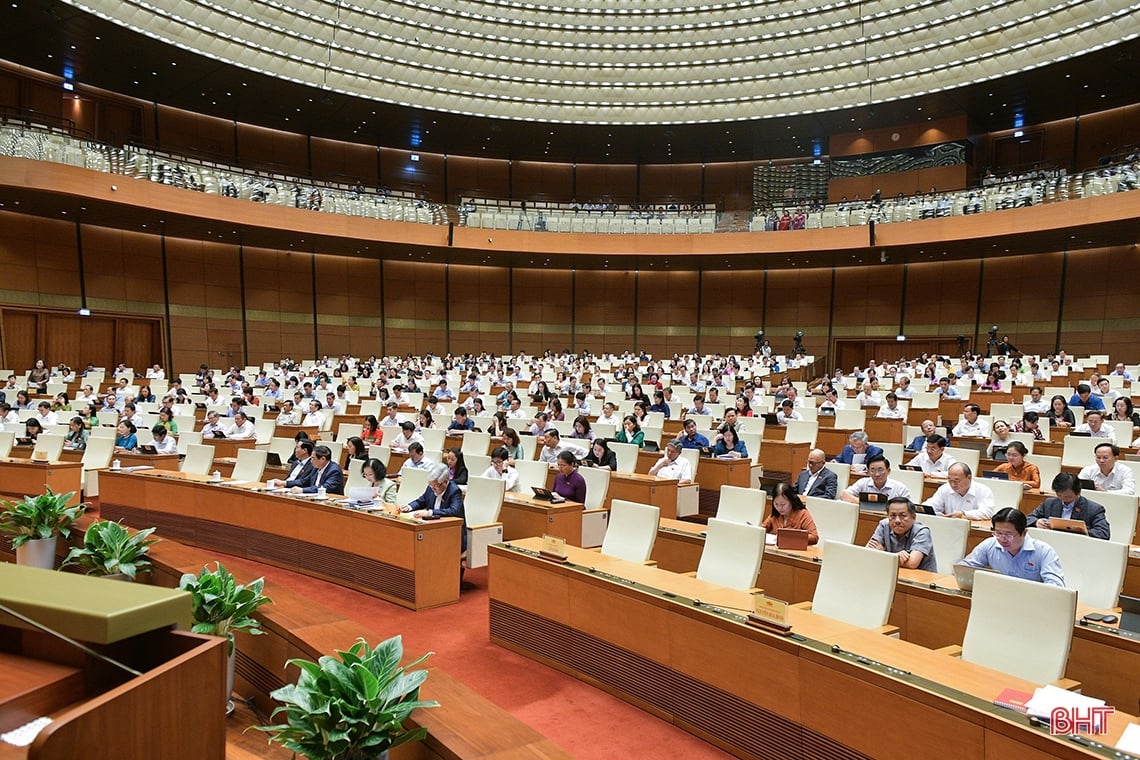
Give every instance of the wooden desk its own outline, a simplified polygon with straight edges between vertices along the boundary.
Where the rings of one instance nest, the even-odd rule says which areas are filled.
[[[837,428],[824,425],[821,421],[816,438],[816,447],[821,449],[831,458],[836,457],[848,443],[851,434],[858,431],[853,428]],[[833,423],[835,418],[824,417],[820,420],[827,420]]]
[[[793,480],[798,473],[806,467],[808,455],[811,447],[808,443],[791,443],[781,440],[773,440],[766,438],[761,443],[759,458],[759,462],[767,473],[778,472],[788,473]]]
[[[900,571],[900,581],[888,623],[898,627],[903,640],[933,648],[962,643],[968,617],[970,598],[958,592],[953,576],[905,569]],[[1119,678],[1121,672],[1140,672],[1140,637],[1130,638],[1077,624],[1066,676],[1082,682],[1085,693],[1104,698],[1124,709],[1136,706],[1140,687],[1134,680]],[[822,558],[820,547],[810,547],[806,552],[793,552],[767,547],[756,583],[767,595],[792,602],[810,601],[814,595]],[[652,556],[660,568],[677,572],[691,572],[697,568],[703,547],[702,526],[680,521],[662,521]],[[861,512],[856,545],[865,543],[882,517],[881,513]],[[1133,550],[1128,571],[1140,579],[1140,550]],[[971,542],[975,545],[990,534],[979,529],[971,531]]]
[[[43,494],[48,487],[55,493],[75,492],[75,496],[69,501],[69,505],[79,504],[82,466],[79,462],[37,462],[24,458],[7,457],[0,459],[0,497],[19,500],[26,496],[35,496]]]
[[[286,425],[277,425],[273,433],[273,437],[287,438],[294,439],[299,432],[304,432],[308,435],[310,440],[316,441],[320,440],[320,428],[316,426]],[[203,442],[209,442],[207,439]]]
[[[507,493],[504,499],[500,519],[503,525],[503,540],[512,540],[548,534],[564,538],[572,546],[582,546],[582,518],[584,504],[576,502],[562,502],[557,504],[516,493]]]
[[[626,500],[658,507],[662,518],[675,519],[678,515],[678,503],[681,497],[681,489],[698,489],[697,484],[693,483],[682,485],[675,479],[668,479],[641,473],[625,473],[613,472],[611,476],[609,488],[603,506],[609,509],[614,499]],[[548,479],[548,487],[552,487],[553,473]]]
[[[910,443],[904,440],[904,427],[905,421],[901,419],[877,418],[869,414],[865,422],[864,429],[871,441],[886,443]]]
[[[237,452],[244,448],[256,448],[256,438],[244,439],[208,438],[203,438],[203,445],[211,445],[215,448],[214,458],[232,458],[237,456]]]
[[[902,758],[907,751],[900,746],[896,732],[882,730],[882,716],[921,728],[923,737],[948,757],[990,759],[996,745],[1016,758],[1086,757],[1082,747],[1029,726],[1021,717],[991,705],[1004,687],[1033,691],[1033,684],[905,642],[796,609],[790,611],[795,637],[784,637],[747,626],[734,610],[751,607],[750,594],[713,586],[690,578],[568,547],[569,564],[558,564],[537,558],[538,540],[530,539],[490,547],[490,633],[492,642],[585,680],[743,758]],[[1113,745],[1131,718],[1120,712],[1110,720],[1105,742]],[[858,655],[873,650],[872,662]],[[842,695],[842,709],[836,710],[837,696]],[[912,672],[928,680],[917,683]]]
[[[138,453],[134,454],[115,454],[112,459],[119,459],[121,467],[128,467],[149,466],[156,469],[176,471],[179,469],[179,454],[145,454]]]
[[[152,470],[135,473],[100,472],[101,516],[139,529],[156,525],[158,536],[232,554],[326,580],[417,610],[459,601],[459,551],[463,521],[451,518],[434,521],[415,521],[356,511],[325,502],[255,491],[248,487],[210,484],[206,477]]]

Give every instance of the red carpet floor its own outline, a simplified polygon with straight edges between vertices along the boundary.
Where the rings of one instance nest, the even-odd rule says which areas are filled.
[[[466,573],[466,586],[459,603],[435,610],[415,612],[338,586],[268,566],[223,556],[222,563],[264,577],[321,603],[384,637],[401,634],[408,654],[435,653],[430,661],[573,754],[582,759],[639,758],[726,758],[730,756],[682,730],[574,678],[490,643],[486,567]]]

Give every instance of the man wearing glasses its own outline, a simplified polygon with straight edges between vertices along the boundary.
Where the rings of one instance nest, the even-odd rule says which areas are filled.
[[[867,548],[893,553],[897,556],[900,568],[918,569],[937,573],[937,565],[934,553],[933,542],[930,530],[916,519],[916,510],[910,499],[903,497],[890,498],[887,507],[888,516],[880,521],[873,536],[866,544]]]
[[[1057,554],[1050,545],[1025,535],[1027,524],[1025,515],[1016,508],[1003,508],[992,517],[993,537],[986,539],[962,560],[963,564],[974,567],[991,569],[1008,576],[1064,587],[1064,576]]]

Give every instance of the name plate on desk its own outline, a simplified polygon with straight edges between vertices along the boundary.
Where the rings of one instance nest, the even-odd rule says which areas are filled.
[[[791,626],[789,622],[789,606],[786,602],[762,595],[757,593],[754,597],[754,610],[748,617],[749,624],[759,627],[772,629],[785,634],[791,632]]]
[[[566,539],[547,534],[542,535],[542,544],[539,553],[543,558],[558,562],[568,562],[568,557],[565,551],[566,543]]]

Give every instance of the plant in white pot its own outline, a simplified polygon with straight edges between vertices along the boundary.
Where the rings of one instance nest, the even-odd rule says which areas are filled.
[[[406,729],[403,725],[414,709],[440,706],[436,701],[420,701],[419,690],[429,671],[410,669],[426,660],[430,652],[402,667],[403,652],[402,638],[396,635],[372,648],[361,638],[349,650],[322,657],[316,663],[301,659],[288,660],[301,670],[296,684],[289,684],[272,692],[271,697],[282,704],[272,713],[272,719],[283,713],[285,723],[254,728],[271,734],[271,740],[310,760],[372,760],[386,757],[389,749],[405,743],[423,739],[427,732],[425,728]]]
[[[76,493],[56,494],[49,487],[44,493],[37,496],[25,496],[22,501],[0,502],[0,531],[13,536],[12,544],[16,551],[17,563],[50,569],[55,567],[57,539],[61,536],[66,539],[74,522],[84,511],[86,505],[67,506]]]
[[[83,546],[72,548],[62,564],[61,569],[77,564],[89,575],[122,578],[133,581],[139,572],[149,572],[151,563],[146,557],[150,546],[159,540],[148,538],[155,531],[154,527],[131,533],[118,522],[103,520],[91,523],[85,532]]]
[[[247,584],[238,584],[234,576],[218,562],[213,572],[206,566],[198,575],[184,574],[180,580],[179,588],[190,592],[192,601],[193,632],[226,637],[228,642],[227,683],[227,714],[233,711],[233,703],[230,699],[233,690],[235,659],[235,632],[244,630],[253,635],[263,634],[259,621],[252,615],[261,606],[272,601],[262,593],[265,579],[259,578]]]

